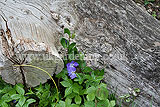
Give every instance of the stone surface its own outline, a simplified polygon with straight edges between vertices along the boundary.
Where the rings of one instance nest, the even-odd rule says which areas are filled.
[[[128,93],[130,89],[138,88],[142,89],[140,95],[136,101],[138,107],[149,107],[153,95],[153,102],[152,100],[153,107],[160,107],[160,46],[158,45],[160,42],[160,22],[155,19],[141,8],[135,4],[132,0],[49,0],[45,1],[41,0],[6,0],[1,0],[0,4],[1,14],[8,19],[10,28],[12,32],[15,32],[12,38],[16,38],[17,32],[20,36],[32,38],[37,41],[43,42],[50,45],[50,46],[54,45],[59,51],[59,38],[60,38],[64,28],[66,27],[76,32],[76,40],[80,50],[82,50],[88,54],[94,54],[96,58],[96,61],[87,61],[89,65],[95,68],[105,68],[105,77],[104,81],[109,84],[108,86],[112,89],[117,89],[117,94],[122,95]],[[2,24],[2,28],[4,28],[4,24]]]

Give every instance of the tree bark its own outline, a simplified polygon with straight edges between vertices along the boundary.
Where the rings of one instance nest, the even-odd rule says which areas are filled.
[[[141,90],[140,96],[136,100],[136,102],[139,107],[149,107],[151,100],[153,107],[160,107],[160,22],[155,19],[141,8],[136,5],[132,0],[75,0],[49,0],[45,1],[41,0],[5,0],[1,0],[0,4],[1,10],[1,14],[7,19],[9,27],[13,33],[13,39],[17,39],[17,40],[21,37],[31,38],[37,42],[43,42],[51,47],[55,46],[58,50],[60,45],[58,41],[61,36],[64,26],[76,32],[77,35],[76,40],[78,43],[78,48],[84,51],[88,54],[96,56],[96,60],[87,60],[88,64],[94,68],[105,68],[105,77],[104,81],[109,84],[109,88],[117,90],[117,95],[122,95],[128,93],[132,89],[136,88],[140,88]],[[1,24],[3,29],[5,24]],[[152,100],[153,95],[153,102]]]

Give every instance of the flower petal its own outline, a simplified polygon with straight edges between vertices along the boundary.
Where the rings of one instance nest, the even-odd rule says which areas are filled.
[[[71,76],[70,74],[70,78],[73,79],[76,77],[77,77],[75,73],[74,72]]]
[[[74,64],[74,61],[71,61],[71,64]]]
[[[67,63],[66,66],[69,67],[70,65],[70,63]]]
[[[73,74],[70,72],[68,72],[68,76],[71,76]]]
[[[77,67],[79,64],[76,62],[74,62],[74,66]]]
[[[74,67],[67,67],[67,71],[70,72],[76,71],[76,68]]]

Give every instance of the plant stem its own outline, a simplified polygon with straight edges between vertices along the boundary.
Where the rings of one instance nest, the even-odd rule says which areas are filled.
[[[95,107],[97,107],[97,101],[95,97]]]

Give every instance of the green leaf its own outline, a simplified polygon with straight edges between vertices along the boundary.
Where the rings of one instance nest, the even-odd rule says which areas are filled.
[[[85,55],[83,54],[85,53],[80,52],[79,54],[79,58],[80,60],[84,60]]]
[[[20,99],[21,95],[17,94],[14,94],[10,97],[14,100]]]
[[[16,90],[14,88],[8,92],[10,96],[14,94],[16,94]]]
[[[76,104],[72,104],[72,105],[69,106],[71,107],[80,107],[80,106]]]
[[[96,77],[94,81],[99,82],[104,78],[103,76],[100,76]]]
[[[1,93],[6,93],[13,89],[11,86],[6,86],[6,88],[5,86],[3,90],[1,90]]]
[[[4,100],[10,99],[9,98],[9,94],[7,93],[3,95],[1,99]]]
[[[93,101],[87,101],[84,103],[85,107],[95,107],[95,105]]]
[[[64,64],[65,66],[68,62],[68,56],[66,54],[63,58]],[[63,78],[67,77],[65,76],[66,77],[61,77]],[[58,76],[58,78],[59,78],[59,77]]]
[[[102,88],[98,88],[96,93],[96,97],[101,100],[104,100],[108,98],[109,93],[107,89],[103,87]]]
[[[55,103],[51,103],[51,107],[55,107],[55,104],[56,104],[56,107],[60,107],[58,106],[60,105]]]
[[[110,106],[113,107],[116,105],[115,100],[111,100],[113,101],[110,101]]]
[[[65,102],[63,101],[59,101],[59,107],[65,107]]]
[[[134,91],[138,93],[140,92],[140,89],[139,88],[135,88]]]
[[[0,93],[4,92],[2,91],[4,90],[0,90]]]
[[[64,34],[67,33],[70,37],[70,33],[71,34],[69,29],[68,28],[64,28]]]
[[[66,98],[65,101],[65,105],[69,107],[71,105],[72,99],[68,98]]]
[[[84,61],[79,61],[79,67],[81,68],[85,68],[86,66],[86,62]]]
[[[68,73],[67,68],[64,68],[60,73],[55,76],[58,78],[62,78],[66,77],[67,71]]]
[[[17,83],[16,85],[20,86],[22,89],[24,87],[22,83]]]
[[[67,98],[73,99],[71,98],[73,98],[78,94],[72,93],[68,95]]]
[[[70,79],[67,78],[64,80],[71,84],[73,84],[73,81]]]
[[[93,71],[91,74],[92,79],[95,80],[96,77]]]
[[[8,107],[8,104],[6,102],[2,102],[1,106],[4,107]]]
[[[83,71],[84,72],[91,72],[93,70],[89,67],[85,67]]]
[[[101,88],[106,88],[108,86],[104,83],[102,83],[98,86]]]
[[[87,91],[88,95],[90,93],[95,93],[96,89],[94,86],[92,86],[88,88]]]
[[[84,80],[83,78],[83,74],[79,73],[75,73],[77,77],[77,78],[73,80],[75,81],[79,81],[79,84],[82,84]]]
[[[48,89],[47,91],[43,91],[43,92],[41,97],[44,98],[49,98],[50,96],[50,91]]]
[[[44,90],[43,89],[42,83],[40,83],[40,85],[35,88],[35,90],[40,91]]]
[[[72,86],[65,89],[65,97],[70,94],[71,94],[73,89],[72,90]]]
[[[93,91],[91,94],[90,92],[87,96],[87,100],[89,101],[93,101],[95,98],[95,93]]]
[[[34,99],[28,99],[23,106],[24,107],[29,107],[29,104],[36,102],[36,100]]]
[[[148,5],[150,2],[147,0],[145,0],[144,3],[146,5]]]
[[[86,91],[86,89],[82,89],[84,90],[80,89],[79,92],[80,90],[79,95],[82,95],[87,94]]]
[[[94,74],[98,76],[103,76],[104,74],[104,69],[100,70],[101,71],[98,70],[96,70],[95,69]]]
[[[71,37],[73,39],[74,39],[76,35],[75,34],[74,32]]]
[[[46,90],[50,90],[50,84],[46,83],[45,86],[45,88]]]
[[[84,79],[86,79],[90,80],[92,77],[90,75],[86,75],[85,74]]]
[[[63,84],[61,85],[65,87],[70,87],[72,84],[67,81],[63,81],[59,83]]]
[[[73,50],[75,54],[78,54],[78,50],[77,47],[74,47]]]
[[[75,97],[75,103],[77,104],[81,104],[82,99],[81,98],[79,95]]]
[[[18,102],[19,105],[22,106],[23,106],[24,102],[25,104],[26,99],[23,95]]]
[[[97,103],[97,107],[113,107],[111,106],[110,105],[109,100],[107,99],[105,100],[101,100]]]
[[[6,94],[4,94],[1,98],[2,101],[5,102],[10,102],[12,100],[7,92]]]
[[[73,86],[73,92],[75,92],[75,93],[79,94],[79,85],[76,83],[74,83]]]
[[[76,43],[71,43],[68,48],[70,52],[76,45]]]
[[[62,48],[67,48],[69,44],[69,41],[64,38],[63,37],[60,41],[62,46],[64,47]]]
[[[152,15],[155,19],[157,15],[155,11],[153,11]]]
[[[31,90],[31,87],[25,95],[31,95],[35,93]]]
[[[104,74],[104,69],[102,69],[99,74],[99,76],[103,76]]]
[[[131,101],[130,97],[129,99],[128,97],[125,101],[128,103]]]
[[[25,94],[25,90],[21,87],[17,85],[16,86],[16,90],[19,94],[24,95]]]

